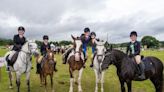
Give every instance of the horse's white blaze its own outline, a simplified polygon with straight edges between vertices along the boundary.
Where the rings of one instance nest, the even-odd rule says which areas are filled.
[[[75,43],[76,45],[75,52],[80,52],[80,48],[82,44],[81,40],[76,40]],[[75,53],[75,59],[76,61],[80,61],[80,57],[79,53]]]
[[[76,47],[75,50],[77,52],[79,52],[80,48],[82,44],[81,40],[75,40]]]

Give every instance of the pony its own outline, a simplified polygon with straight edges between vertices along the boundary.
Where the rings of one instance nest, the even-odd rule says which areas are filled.
[[[96,46],[96,52],[93,59],[93,68],[95,73],[96,79],[96,83],[95,92],[98,92],[98,84],[100,80],[101,82],[101,92],[104,92],[103,83],[104,85],[104,71],[101,70],[101,65],[103,61],[103,59],[105,55],[106,48],[105,47],[105,40],[104,42],[102,41],[103,42],[99,41],[96,40],[95,42]]]
[[[20,92],[20,82],[21,84],[20,79],[22,74],[25,73],[26,75],[26,79],[28,88],[28,92],[30,92],[30,72],[32,65],[31,61],[32,55],[33,54],[38,52],[37,48],[37,44],[33,41],[27,41],[22,47],[20,51],[16,61],[13,65],[14,66],[9,66],[7,65],[7,61],[6,59],[9,54],[10,56],[11,51],[10,51],[6,53],[4,58],[5,58],[6,65],[9,69],[9,73],[8,71],[9,76],[10,84],[9,88],[13,88],[12,80],[13,76],[12,77],[12,72],[15,72],[16,74],[16,80],[17,88],[17,92]]]
[[[84,58],[83,52],[82,49],[82,42],[80,38],[79,37],[75,37],[71,35],[73,40],[73,47],[74,51],[73,49],[72,51],[69,55],[67,61],[69,65],[70,80],[70,87],[69,92],[73,92],[73,82],[76,82],[76,78],[74,78],[74,74],[73,76],[75,70],[79,71],[78,80],[78,92],[82,92],[81,82],[81,78],[83,70],[83,67],[85,63]]]
[[[157,92],[162,92],[163,82],[163,65],[162,61],[157,58],[152,56],[144,57],[143,56],[142,62],[144,62],[145,66],[145,79],[140,79],[138,73],[138,67],[136,61],[135,63],[135,59],[131,58],[126,54],[121,51],[117,50],[111,48],[106,51],[106,53],[105,57],[101,66],[102,70],[106,70],[109,66],[109,65],[113,64],[117,69],[117,75],[118,75],[121,86],[121,92],[125,92],[126,91],[125,87],[125,83],[126,83],[128,88],[128,92],[132,92],[131,87],[132,89],[132,81],[141,81],[145,80],[150,79],[153,84],[154,84],[156,91]]]

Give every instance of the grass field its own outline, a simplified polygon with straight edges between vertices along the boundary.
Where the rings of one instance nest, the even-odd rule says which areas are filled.
[[[54,84],[55,92],[68,92],[69,90],[69,78],[68,65],[64,65],[62,64],[61,55],[56,55],[57,61],[58,61],[57,64],[58,72],[54,74]],[[116,74],[116,70],[114,66],[112,66],[106,71],[105,76],[104,92],[120,92],[120,86],[117,75]],[[83,92],[94,92],[95,84],[95,78],[94,71],[89,67],[90,63],[90,58],[87,62],[86,67],[83,72],[82,79],[82,86]],[[154,86],[152,84],[148,79],[147,81],[141,82],[133,82],[132,88],[133,92],[155,92]],[[33,65],[34,69],[32,70],[31,71],[31,92],[44,92],[44,87],[40,87],[40,85],[39,76],[35,74],[36,71],[34,57],[33,59]],[[5,72],[5,68],[2,68],[2,79],[0,82],[0,92],[16,92],[16,87],[15,80],[13,81],[14,85],[14,87],[15,88],[11,89],[8,88],[9,84],[8,76],[6,70]],[[164,61],[164,51],[145,51],[141,53],[146,56],[155,56]],[[22,75],[21,80],[21,92],[26,92],[27,90],[26,82],[25,79],[25,75]],[[6,52],[8,50],[2,49],[0,49],[0,56],[3,56]],[[75,85],[74,88],[74,92],[77,92],[77,85]],[[50,81],[49,83],[49,90],[50,88]]]

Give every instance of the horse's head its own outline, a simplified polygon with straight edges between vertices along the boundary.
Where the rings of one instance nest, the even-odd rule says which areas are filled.
[[[105,45],[105,41],[99,41],[95,40],[96,46],[96,52],[98,61],[102,61],[103,60],[106,49],[104,45]]]
[[[53,51],[48,49],[49,48],[46,48],[47,52],[47,56],[46,56],[48,60],[54,60],[54,52]]]
[[[107,69],[109,66],[110,64],[111,66],[112,62],[113,64],[116,59],[113,53],[112,46],[109,50],[108,48],[106,52],[105,53],[105,54],[101,67],[102,71],[103,70]]]
[[[27,41],[22,47],[22,51],[24,51],[24,52],[33,54],[38,53],[37,43],[36,45],[35,41],[29,40],[31,41]]]
[[[80,38],[81,37],[75,37],[72,35],[71,34],[73,41],[73,47],[75,51],[75,57],[76,61],[79,61],[80,59],[80,55],[82,51],[82,42]]]

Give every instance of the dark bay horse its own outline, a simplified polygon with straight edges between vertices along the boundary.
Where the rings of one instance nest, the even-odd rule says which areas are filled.
[[[144,81],[140,79],[139,80],[137,73],[138,75],[138,70],[137,65],[134,59],[131,58],[127,55],[121,51],[117,50],[115,50],[111,48],[106,51],[106,54],[103,62],[101,66],[102,70],[104,70],[108,68],[111,64],[115,65],[117,69],[117,75],[118,75],[121,86],[121,91],[124,92],[126,91],[125,88],[124,84],[126,83],[128,88],[128,92],[132,92],[131,88],[132,86],[132,80],[137,81]],[[163,82],[163,64],[158,58],[151,56],[147,56],[149,57],[145,57],[141,60],[144,62],[145,66],[145,77],[147,78],[143,80],[145,80],[150,79],[153,84],[154,84],[156,91],[157,92],[162,92]]]
[[[69,54],[68,58],[69,70],[71,79],[70,77],[70,87],[69,92],[73,92],[73,83],[76,82],[74,77],[75,77],[73,74],[75,70],[78,70],[79,71],[78,80],[78,92],[82,92],[81,83],[81,78],[83,70],[83,68],[85,61],[84,63],[84,58],[82,50],[82,42],[80,38],[79,37],[75,38],[73,35],[72,38],[74,40],[73,44],[74,48],[73,46],[74,50]]]
[[[49,74],[51,83],[51,88],[52,92],[54,92],[53,84],[53,80],[54,68],[54,63],[57,61],[54,61],[54,52],[50,50],[47,49],[47,55],[44,57],[43,58],[41,65],[42,67],[40,72],[40,76],[41,86],[44,82],[45,84],[45,92],[47,92],[47,77]]]

